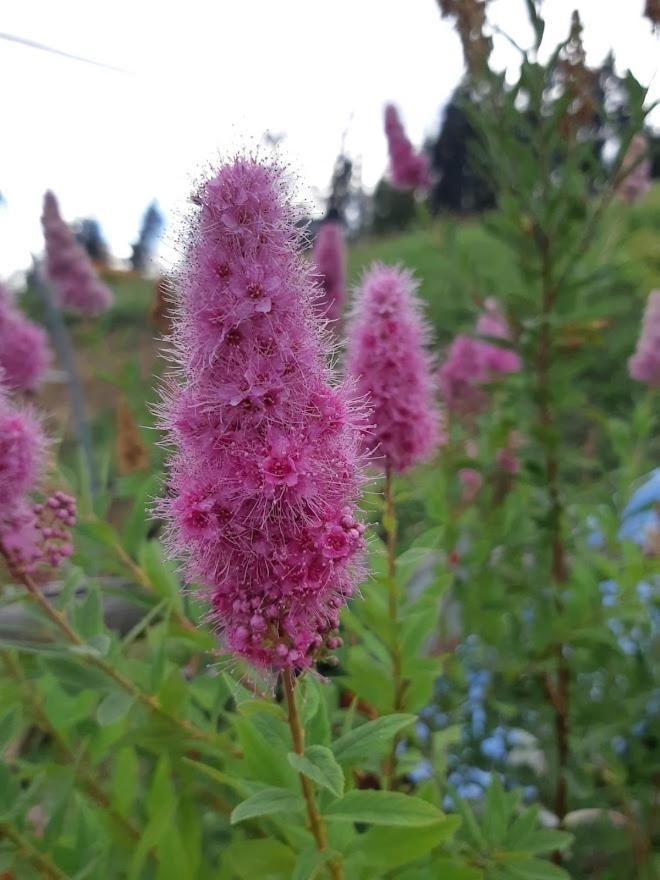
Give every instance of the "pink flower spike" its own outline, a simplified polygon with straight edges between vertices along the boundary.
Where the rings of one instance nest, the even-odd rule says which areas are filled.
[[[634,355],[628,360],[628,368],[631,378],[654,387],[660,387],[660,290],[654,290],[649,294],[645,308],[639,340]]]
[[[39,423],[33,414],[27,409],[19,409],[11,403],[1,384],[0,387],[0,508],[11,505],[27,492],[34,488],[44,466],[46,441]]]
[[[174,449],[169,464],[168,494],[158,507],[169,523],[169,553],[183,559],[186,579],[204,584],[212,604],[212,617],[229,649],[257,665],[276,669],[311,666],[336,636],[339,610],[353,592],[362,573],[363,528],[356,520],[356,501],[361,487],[360,432],[363,416],[354,404],[351,385],[335,383],[326,361],[329,343],[315,314],[316,287],[313,272],[301,260],[301,243],[282,168],[248,157],[240,157],[222,167],[196,193],[198,211],[178,283],[178,310],[173,328],[173,354],[179,368],[164,391],[161,422]]]
[[[430,339],[430,330],[422,315],[421,304],[416,294],[418,284],[409,272],[401,268],[376,264],[367,271],[357,292],[348,331],[347,370],[355,380],[358,390],[373,406],[374,434],[366,437],[367,446],[374,449],[374,457],[384,459],[387,466],[399,473],[431,457],[445,440],[440,411],[434,399],[436,390],[431,356],[426,349]]]
[[[58,203],[53,193],[47,192],[44,199],[42,222],[46,252],[46,273],[58,295],[61,307],[89,316],[93,316],[107,310],[112,303],[113,296],[111,291],[99,278],[85,250],[76,240],[73,234],[60,215]]]
[[[506,348],[464,335],[459,335],[451,343],[445,361],[440,368],[439,379],[443,400],[450,410],[466,415],[474,415],[484,410],[488,403],[488,394],[482,386],[510,373],[518,372],[521,368],[521,360],[517,353]],[[510,330],[494,299],[490,298],[484,304],[485,308],[477,323],[476,332],[482,336],[505,340],[510,340]]]
[[[397,110],[394,105],[390,104],[385,107],[385,129],[388,145],[392,182],[395,187],[402,190],[409,190],[428,187],[430,183],[430,173],[428,160],[423,153],[417,153],[406,135]]]
[[[617,187],[618,193],[623,200],[629,204],[633,204],[641,199],[649,190],[651,186],[651,161],[648,155],[648,144],[644,134],[636,134],[632,139],[622,163],[621,172],[623,176]]]
[[[34,391],[42,379],[51,361],[51,353],[48,346],[46,332],[40,327],[29,320],[22,313],[12,302],[8,291],[0,282],[0,372],[7,387],[15,390]]]
[[[341,224],[335,221],[325,221],[320,227],[314,244],[313,261],[320,276],[320,283],[324,294],[317,305],[320,316],[332,321],[338,320],[341,316],[346,295],[346,249]]]

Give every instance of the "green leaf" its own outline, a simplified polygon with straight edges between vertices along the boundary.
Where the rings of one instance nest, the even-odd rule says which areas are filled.
[[[82,600],[74,605],[73,612],[73,618],[74,628],[87,640],[103,631],[103,614],[100,588],[97,582],[88,582],[86,594]]]
[[[343,795],[344,787],[344,776],[341,768],[330,749],[321,745],[312,745],[305,749],[304,755],[299,755],[293,752],[288,754],[289,764],[296,770],[311,779],[322,787],[327,789],[339,798]]]
[[[347,793],[343,798],[332,803],[323,813],[328,821],[351,822],[362,822],[377,825],[411,827],[432,825],[445,821],[445,815],[434,805],[418,798],[398,792],[371,790],[354,790]]]
[[[0,755],[2,755],[7,747],[14,738],[18,731],[20,716],[19,710],[17,706],[10,708],[6,706],[2,709],[7,713],[0,720]]]
[[[254,794],[239,804],[231,813],[230,820],[232,825],[248,819],[260,816],[266,816],[284,812],[294,812],[302,810],[303,806],[302,798],[288,790],[280,788],[268,787]]]
[[[235,840],[223,851],[223,859],[240,878],[247,880],[252,880],[257,877],[266,880],[288,880],[292,875],[296,861],[295,853],[283,843],[274,839]]]
[[[140,566],[144,569],[153,588],[160,596],[170,598],[177,609],[181,611],[183,606],[179,581],[176,575],[174,565],[165,559],[160,543],[154,540],[142,542],[139,554]]]
[[[113,802],[121,813],[128,813],[136,798],[139,785],[139,764],[135,749],[128,747],[120,748],[116,756],[113,769],[112,784],[112,792]]]
[[[370,866],[393,869],[420,858],[425,855],[453,833],[461,823],[457,816],[448,816],[438,824],[424,826],[400,828],[394,827],[374,827],[358,837],[349,851],[362,854],[366,864]]]
[[[531,833],[519,842],[511,841],[509,834],[507,837],[507,847],[518,852],[539,853],[548,853],[557,850],[564,849],[570,845],[574,838],[571,833],[550,829],[541,829]]]
[[[332,750],[338,761],[345,763],[377,755],[383,747],[390,746],[393,737],[403,729],[416,721],[418,716],[410,714],[392,714],[366,723],[348,732],[333,743]]]
[[[101,703],[98,707],[96,715],[98,723],[103,727],[110,725],[127,715],[134,701],[133,697],[124,690],[110,693]]]
[[[507,874],[514,880],[547,880],[570,880],[570,875],[561,868],[549,862],[535,859],[531,859],[513,864],[507,865]]]
[[[484,875],[481,870],[464,864],[458,861],[444,858],[433,859],[432,864],[434,875],[442,880],[483,880]]]

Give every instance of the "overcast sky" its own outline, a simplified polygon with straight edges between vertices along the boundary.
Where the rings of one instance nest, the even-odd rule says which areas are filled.
[[[409,134],[418,143],[437,129],[441,109],[461,76],[463,65],[459,41],[449,24],[441,19],[435,0],[174,0],[115,0],[110,4],[83,0],[24,0],[1,4],[0,31],[125,70],[118,73],[0,39],[0,190],[8,203],[0,208],[0,276],[26,265],[30,250],[41,249],[39,218],[42,193],[50,187],[58,194],[65,218],[96,216],[116,256],[128,256],[147,203],[156,197],[168,218],[182,208],[192,182],[210,159],[237,146],[259,142],[266,131],[285,134],[285,156],[299,172],[303,196],[326,186],[345,131],[348,152],[361,162],[364,183],[371,188],[386,168],[386,146],[382,128],[382,107],[390,99],[399,105]],[[588,61],[596,64],[612,47],[620,70],[630,68],[642,83],[651,83],[651,98],[660,98],[660,45],[642,14],[643,0],[545,0],[546,45],[552,46],[568,32],[571,10],[577,5],[583,18]],[[529,43],[524,0],[491,0],[491,19],[520,42]],[[515,53],[505,41],[497,39],[494,62],[499,68],[515,65]]]

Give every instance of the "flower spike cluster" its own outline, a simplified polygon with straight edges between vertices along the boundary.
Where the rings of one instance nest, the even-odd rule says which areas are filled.
[[[47,192],[44,199],[42,222],[46,252],[46,272],[56,291],[61,306],[88,316],[94,316],[108,309],[112,302],[112,292],[99,278],[84,248],[79,244],[61,216],[56,198],[51,192]]]
[[[303,259],[282,169],[250,157],[240,157],[222,167],[194,196],[199,212],[178,284],[178,301],[172,340],[181,375],[164,392],[162,423],[174,447],[168,482],[168,494],[159,507],[170,523],[170,551],[185,560],[185,575],[207,586],[215,620],[229,650],[258,665],[276,669],[309,667],[328,648],[336,648],[340,609],[353,592],[361,572],[364,527],[356,519],[355,503],[362,481],[359,465],[359,430],[363,416],[353,405],[350,386],[334,384],[326,360],[326,342],[313,307],[318,294],[312,273]]]
[[[660,387],[660,290],[654,290],[649,295],[645,309],[640,336],[635,353],[629,360],[628,365],[630,376],[637,381],[646,383],[654,387]]]
[[[430,174],[428,160],[424,154],[416,152],[405,132],[396,107],[390,104],[385,107],[385,129],[388,145],[392,182],[395,187],[402,190],[411,190],[426,187],[430,184]]]
[[[517,372],[521,369],[520,357],[513,351],[485,341],[465,335],[458,335],[451,344],[445,361],[440,369],[439,377],[443,400],[449,409],[464,414],[476,414],[487,406],[488,396],[483,385],[507,374]],[[477,323],[476,329],[479,336],[505,340],[510,340],[510,332],[505,318],[500,312],[496,301],[489,297],[484,304],[484,310]]]
[[[42,504],[35,504],[30,497],[36,486],[44,468],[46,441],[38,421],[30,411],[14,407],[0,381],[0,552],[13,574],[32,573],[40,564],[55,567],[65,558],[71,555],[70,528],[76,523],[76,509],[75,500],[61,491],[56,492]]]
[[[416,295],[417,283],[409,272],[401,268],[375,264],[367,272],[358,290],[349,326],[347,360],[348,373],[355,379],[358,390],[373,406],[373,432],[368,438],[376,459],[383,458],[386,466],[399,473],[431,457],[441,443],[445,442],[440,412],[434,399],[436,389],[431,356],[426,349],[431,333],[421,313],[421,304]]]
[[[335,221],[330,220],[324,222],[320,227],[314,244],[313,261],[320,277],[320,283],[324,294],[317,305],[320,316],[332,321],[338,320],[341,316],[346,293],[346,249],[341,224]]]
[[[8,388],[25,391],[34,391],[43,377],[51,361],[51,356],[47,341],[47,335],[43,329],[29,320],[12,302],[8,291],[0,282],[0,371],[3,375],[4,381]]]

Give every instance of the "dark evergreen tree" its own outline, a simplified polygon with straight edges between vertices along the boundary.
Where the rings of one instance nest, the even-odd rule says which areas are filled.
[[[143,271],[147,268],[149,260],[156,243],[162,232],[164,220],[155,200],[149,206],[144,215],[138,239],[132,246],[132,254],[130,260],[132,266],[135,271]]]

